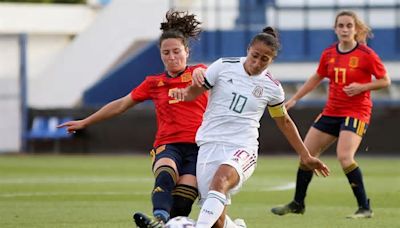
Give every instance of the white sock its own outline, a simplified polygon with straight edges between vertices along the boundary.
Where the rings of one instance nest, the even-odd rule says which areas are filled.
[[[212,191],[209,191],[206,199],[204,203],[203,204],[198,217],[196,225],[196,228],[211,228],[222,214],[224,210],[226,202],[226,196],[223,194],[219,192],[211,190]]]

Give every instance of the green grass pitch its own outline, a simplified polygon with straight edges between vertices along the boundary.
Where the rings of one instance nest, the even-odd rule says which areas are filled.
[[[150,195],[153,179],[150,169],[150,157],[121,155],[113,156],[65,156],[59,155],[49,156],[7,155],[0,157],[0,228],[14,227],[47,228],[60,227],[87,228],[134,227],[131,217],[134,211],[151,212]],[[306,214],[300,215],[275,216],[269,212],[271,207],[288,202],[292,199],[295,176],[298,162],[295,157],[277,157],[268,156],[259,158],[257,169],[240,193],[233,197],[233,204],[227,209],[232,218],[244,218],[249,227],[305,227],[309,228],[363,227],[400,227],[400,157],[359,157],[357,160],[363,171],[367,189],[375,215],[373,219],[353,220],[345,219],[346,215],[353,213],[356,209],[356,203],[346,179],[334,157],[322,157],[332,170],[331,176],[327,178],[315,177],[310,187],[306,204]],[[196,219],[199,208],[195,205],[191,217]]]

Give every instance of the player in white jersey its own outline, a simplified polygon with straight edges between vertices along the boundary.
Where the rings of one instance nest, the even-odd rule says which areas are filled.
[[[196,135],[196,141],[199,146],[209,143],[226,143],[253,148],[258,148],[258,129],[260,125],[260,120],[267,106],[271,107],[282,104],[284,100],[284,92],[279,82],[273,79],[271,73],[266,69],[256,75],[249,77],[244,68],[245,57],[239,58],[222,58],[211,64],[207,73],[205,83],[205,87],[210,90],[210,100],[203,118],[203,122]]]
[[[267,68],[277,54],[280,45],[275,31],[272,27],[267,27],[253,38],[249,46],[246,58],[222,58],[213,63],[207,70],[204,76],[204,71],[195,71],[193,77],[193,83],[190,87],[171,90],[169,95],[180,101],[190,101],[205,91],[210,90],[207,108],[203,118],[203,122],[196,135],[196,141],[200,148],[198,155],[197,168],[196,172],[200,197],[201,210],[195,228],[245,227],[244,221],[234,223],[225,213],[226,205],[230,204],[230,196],[239,190],[242,185],[252,174],[256,166],[258,146],[258,131],[260,119],[266,108],[279,127],[302,160],[308,167],[325,176],[329,175],[329,170],[326,165],[316,158],[311,156],[303,143],[295,125],[287,113],[283,104],[284,100],[284,92],[279,82],[273,79]]]

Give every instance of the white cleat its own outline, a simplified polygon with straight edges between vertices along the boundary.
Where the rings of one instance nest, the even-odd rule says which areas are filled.
[[[235,223],[237,227],[243,228],[247,228],[247,226],[244,220],[242,219],[235,219],[233,222]]]

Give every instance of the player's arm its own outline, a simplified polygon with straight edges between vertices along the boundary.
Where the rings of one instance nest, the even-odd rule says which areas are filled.
[[[387,75],[385,75],[385,76],[379,79],[373,80],[372,82],[366,83],[357,83],[355,82],[348,85],[343,88],[343,91],[349,96],[353,96],[359,94],[363,92],[372,90],[376,90],[388,87],[391,83],[391,80],[389,76]]]
[[[287,109],[289,109],[295,105],[298,100],[299,100],[317,87],[323,79],[324,78],[317,74],[319,73],[314,73],[301,87],[286,103],[285,105]]]
[[[191,101],[195,99],[207,90],[205,87],[200,87],[194,84],[192,84],[192,85],[185,88],[178,88],[170,89],[169,92],[169,96],[177,100],[182,101]]]
[[[291,145],[300,156],[302,160],[307,158],[311,156],[308,151],[305,147],[299,134],[297,128],[292,120],[289,115],[288,115],[284,105],[282,104],[277,104],[279,105],[272,106],[268,106],[268,110],[270,115],[274,120],[276,123],[278,127],[287,139]]]
[[[132,99],[130,94],[126,95],[126,96],[108,103],[96,112],[82,120],[71,121],[63,123],[58,126],[59,128],[66,127],[68,132],[73,133],[77,130],[83,129],[84,128],[95,123],[111,118],[120,114],[139,103],[139,102]]]
[[[195,99],[207,90],[207,86],[208,84],[206,78],[205,80],[206,69],[202,68],[195,68],[192,74],[192,85],[185,88],[176,88],[169,90],[169,96],[180,101],[191,101]]]
[[[290,117],[287,113],[284,105],[282,104],[277,105],[268,107],[268,110],[271,116],[275,121],[278,127],[284,135],[292,147],[293,147],[300,157],[301,161],[307,166],[318,174],[320,173],[324,176],[328,176],[330,171],[328,167],[321,161],[317,158],[311,156],[308,150],[305,146],[301,138],[296,126]]]

